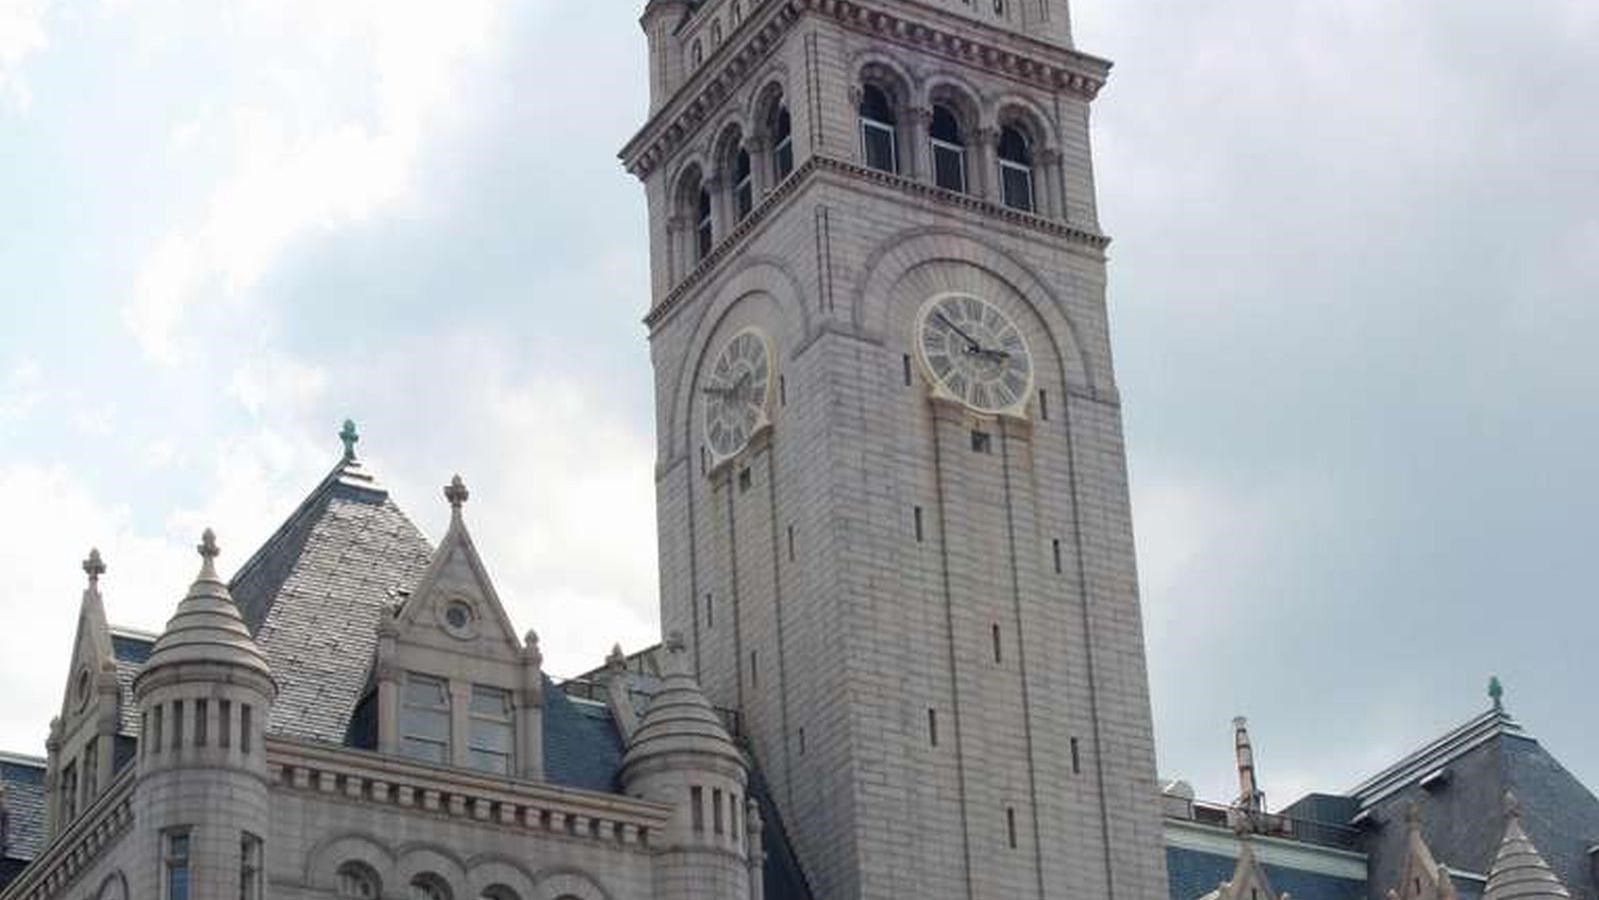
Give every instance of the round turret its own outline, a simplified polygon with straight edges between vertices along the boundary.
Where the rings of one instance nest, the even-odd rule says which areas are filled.
[[[667,886],[663,899],[742,900],[749,897],[747,787],[747,772],[743,757],[688,668],[687,653],[680,635],[674,635],[667,643],[662,687],[655,693],[630,739],[621,774],[624,790],[631,795],[673,807],[676,812],[665,834],[655,841],[658,885]]]
[[[260,899],[264,875],[261,867],[269,823],[264,732],[276,691],[268,663],[255,643],[214,563],[219,551],[213,533],[207,530],[199,547],[202,569],[173,615],[133,684],[141,721],[138,754],[138,836],[150,865],[133,874],[133,896],[170,897],[182,880],[187,896],[240,896]]]

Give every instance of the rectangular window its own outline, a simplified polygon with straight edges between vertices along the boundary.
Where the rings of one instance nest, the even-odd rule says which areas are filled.
[[[195,742],[196,746],[203,747],[208,745],[209,729],[208,716],[209,706],[208,701],[201,699],[194,702],[194,722]]]
[[[740,470],[738,477],[738,481],[739,489],[741,493],[749,490],[752,485],[752,474],[750,469],[746,467]]]
[[[902,355],[903,382],[906,387],[911,386],[913,381],[912,374],[911,358],[909,354]]]
[[[805,729],[802,727],[798,729],[798,751],[800,755],[804,755],[806,751],[806,734]]]
[[[77,801],[78,779],[76,762],[69,762],[63,770],[59,791],[59,805],[63,823],[70,823],[77,816]]]
[[[1011,208],[1027,212],[1034,212],[1033,180],[1031,168],[1020,164],[1002,160],[1000,166],[1004,204]]]
[[[149,749],[149,743],[148,738],[151,734],[150,715],[148,711],[141,713],[140,722],[140,733],[147,739],[140,742],[139,752],[141,756],[148,755]]]
[[[232,724],[232,702],[228,700],[218,700],[218,746],[224,749],[231,748]]]
[[[714,609],[713,596],[709,591],[705,595],[705,609],[706,627],[708,631],[714,627]]]
[[[165,900],[190,900],[190,833],[186,830],[166,832],[164,845],[165,859]]]
[[[992,633],[992,646],[994,662],[999,665],[1003,662],[1002,653],[1002,649],[1001,630],[999,624],[993,624],[991,629]]]
[[[239,900],[262,900],[262,841],[254,835],[244,833],[241,838],[240,859],[240,881]]]
[[[927,711],[928,732],[930,745],[934,747],[938,747],[939,739],[937,717],[936,710],[930,707]]]
[[[162,747],[164,706],[156,705],[152,712],[151,730],[144,736],[149,740],[152,752],[159,753]]]
[[[1006,812],[1007,828],[1007,834],[1009,847],[1013,849],[1017,848],[1018,844],[1016,817],[1014,808],[1007,808]]]
[[[471,766],[482,771],[509,776],[513,771],[514,747],[514,718],[510,692],[502,689],[474,684],[470,707],[469,747],[471,752]]]
[[[714,789],[713,794],[713,832],[718,835],[724,834],[723,813],[723,792],[719,789]]]
[[[779,393],[779,402],[780,406],[786,407],[787,400],[786,385],[786,378],[780,374],[778,381]]]
[[[703,833],[704,829],[703,788],[699,786],[691,786],[691,814],[693,832]]]
[[[1053,569],[1056,574],[1060,574],[1062,570],[1061,541],[1058,539],[1052,539],[1052,553]]]
[[[1078,738],[1074,737],[1070,739],[1070,753],[1072,769],[1074,774],[1081,774],[1081,766],[1080,743]]]
[[[403,692],[400,729],[402,755],[443,765],[450,761],[451,706],[447,683],[441,679],[416,673],[407,673]]]
[[[923,513],[922,507],[916,505],[913,512],[914,528],[915,540],[919,543],[924,542],[924,536]]]
[[[795,531],[794,526],[790,525],[787,528],[787,546],[788,558],[790,562],[794,562],[796,558]]]
[[[861,122],[864,158],[867,166],[880,171],[891,173],[898,173],[895,129],[892,125],[870,119],[863,118]]]
[[[1038,392],[1038,401],[1041,421],[1049,421],[1049,408],[1047,391],[1041,388]]]
[[[959,145],[935,139],[931,141],[936,182],[939,187],[956,192],[965,193],[967,189],[965,149]]]
[[[171,733],[171,748],[175,751],[181,747],[183,739],[184,708],[182,701],[173,701],[172,706]]]
[[[752,688],[759,688],[758,665],[758,658],[757,651],[751,649],[750,656],[750,675]]]
[[[730,792],[728,800],[729,824],[729,829],[730,835],[735,842],[739,839],[739,820],[740,808],[737,794]]]
[[[990,454],[992,451],[992,439],[990,434],[982,431],[975,430],[971,432],[971,445],[973,452],[984,454]]]
[[[92,802],[98,793],[98,738],[92,738],[87,742],[83,757],[84,775],[84,787],[82,807],[86,809]]]
[[[239,743],[242,755],[250,755],[252,748],[253,724],[252,707],[247,704],[241,704],[240,711]]]

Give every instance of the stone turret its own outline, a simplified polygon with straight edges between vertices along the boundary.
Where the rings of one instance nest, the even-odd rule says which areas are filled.
[[[264,879],[261,869],[269,823],[264,730],[276,692],[271,672],[214,565],[219,551],[213,533],[207,530],[199,547],[201,571],[165,628],[133,686],[143,725],[138,753],[141,857],[150,863],[131,874],[133,897],[171,896],[176,880],[185,881],[186,896],[261,898]]]
[[[682,635],[674,634],[668,642],[661,689],[654,695],[631,738],[621,773],[625,793],[671,806],[677,811],[663,836],[655,842],[656,896],[660,900],[747,900],[751,897],[749,821],[746,790],[747,771],[741,754],[690,672]]]
[[[1507,793],[1505,798],[1507,825],[1488,877],[1482,900],[1570,900],[1571,895],[1536,847],[1522,826],[1520,804],[1512,794]]]
[[[648,0],[640,21],[641,26],[646,34],[649,48],[650,104],[652,114],[662,106],[685,80],[685,61],[677,31],[693,6],[689,0]]]

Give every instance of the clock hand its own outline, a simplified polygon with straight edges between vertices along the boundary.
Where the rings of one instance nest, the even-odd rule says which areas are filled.
[[[940,311],[935,311],[934,314],[936,318],[951,329],[967,342],[969,351],[973,353],[979,353],[982,349],[980,343],[969,334],[958,326]]]

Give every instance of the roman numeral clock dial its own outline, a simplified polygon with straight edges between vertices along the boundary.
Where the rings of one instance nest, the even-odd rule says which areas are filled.
[[[738,455],[755,435],[770,423],[772,353],[770,342],[761,331],[750,328],[736,333],[723,347],[711,365],[700,390],[704,398],[704,435],[707,446],[717,463]]]
[[[1033,364],[1027,344],[1016,324],[994,305],[975,296],[963,294],[943,294],[926,301],[917,318],[915,335],[919,361],[932,384],[934,395],[962,403],[969,408],[982,414],[1025,417],[1025,408],[1033,383]]]

